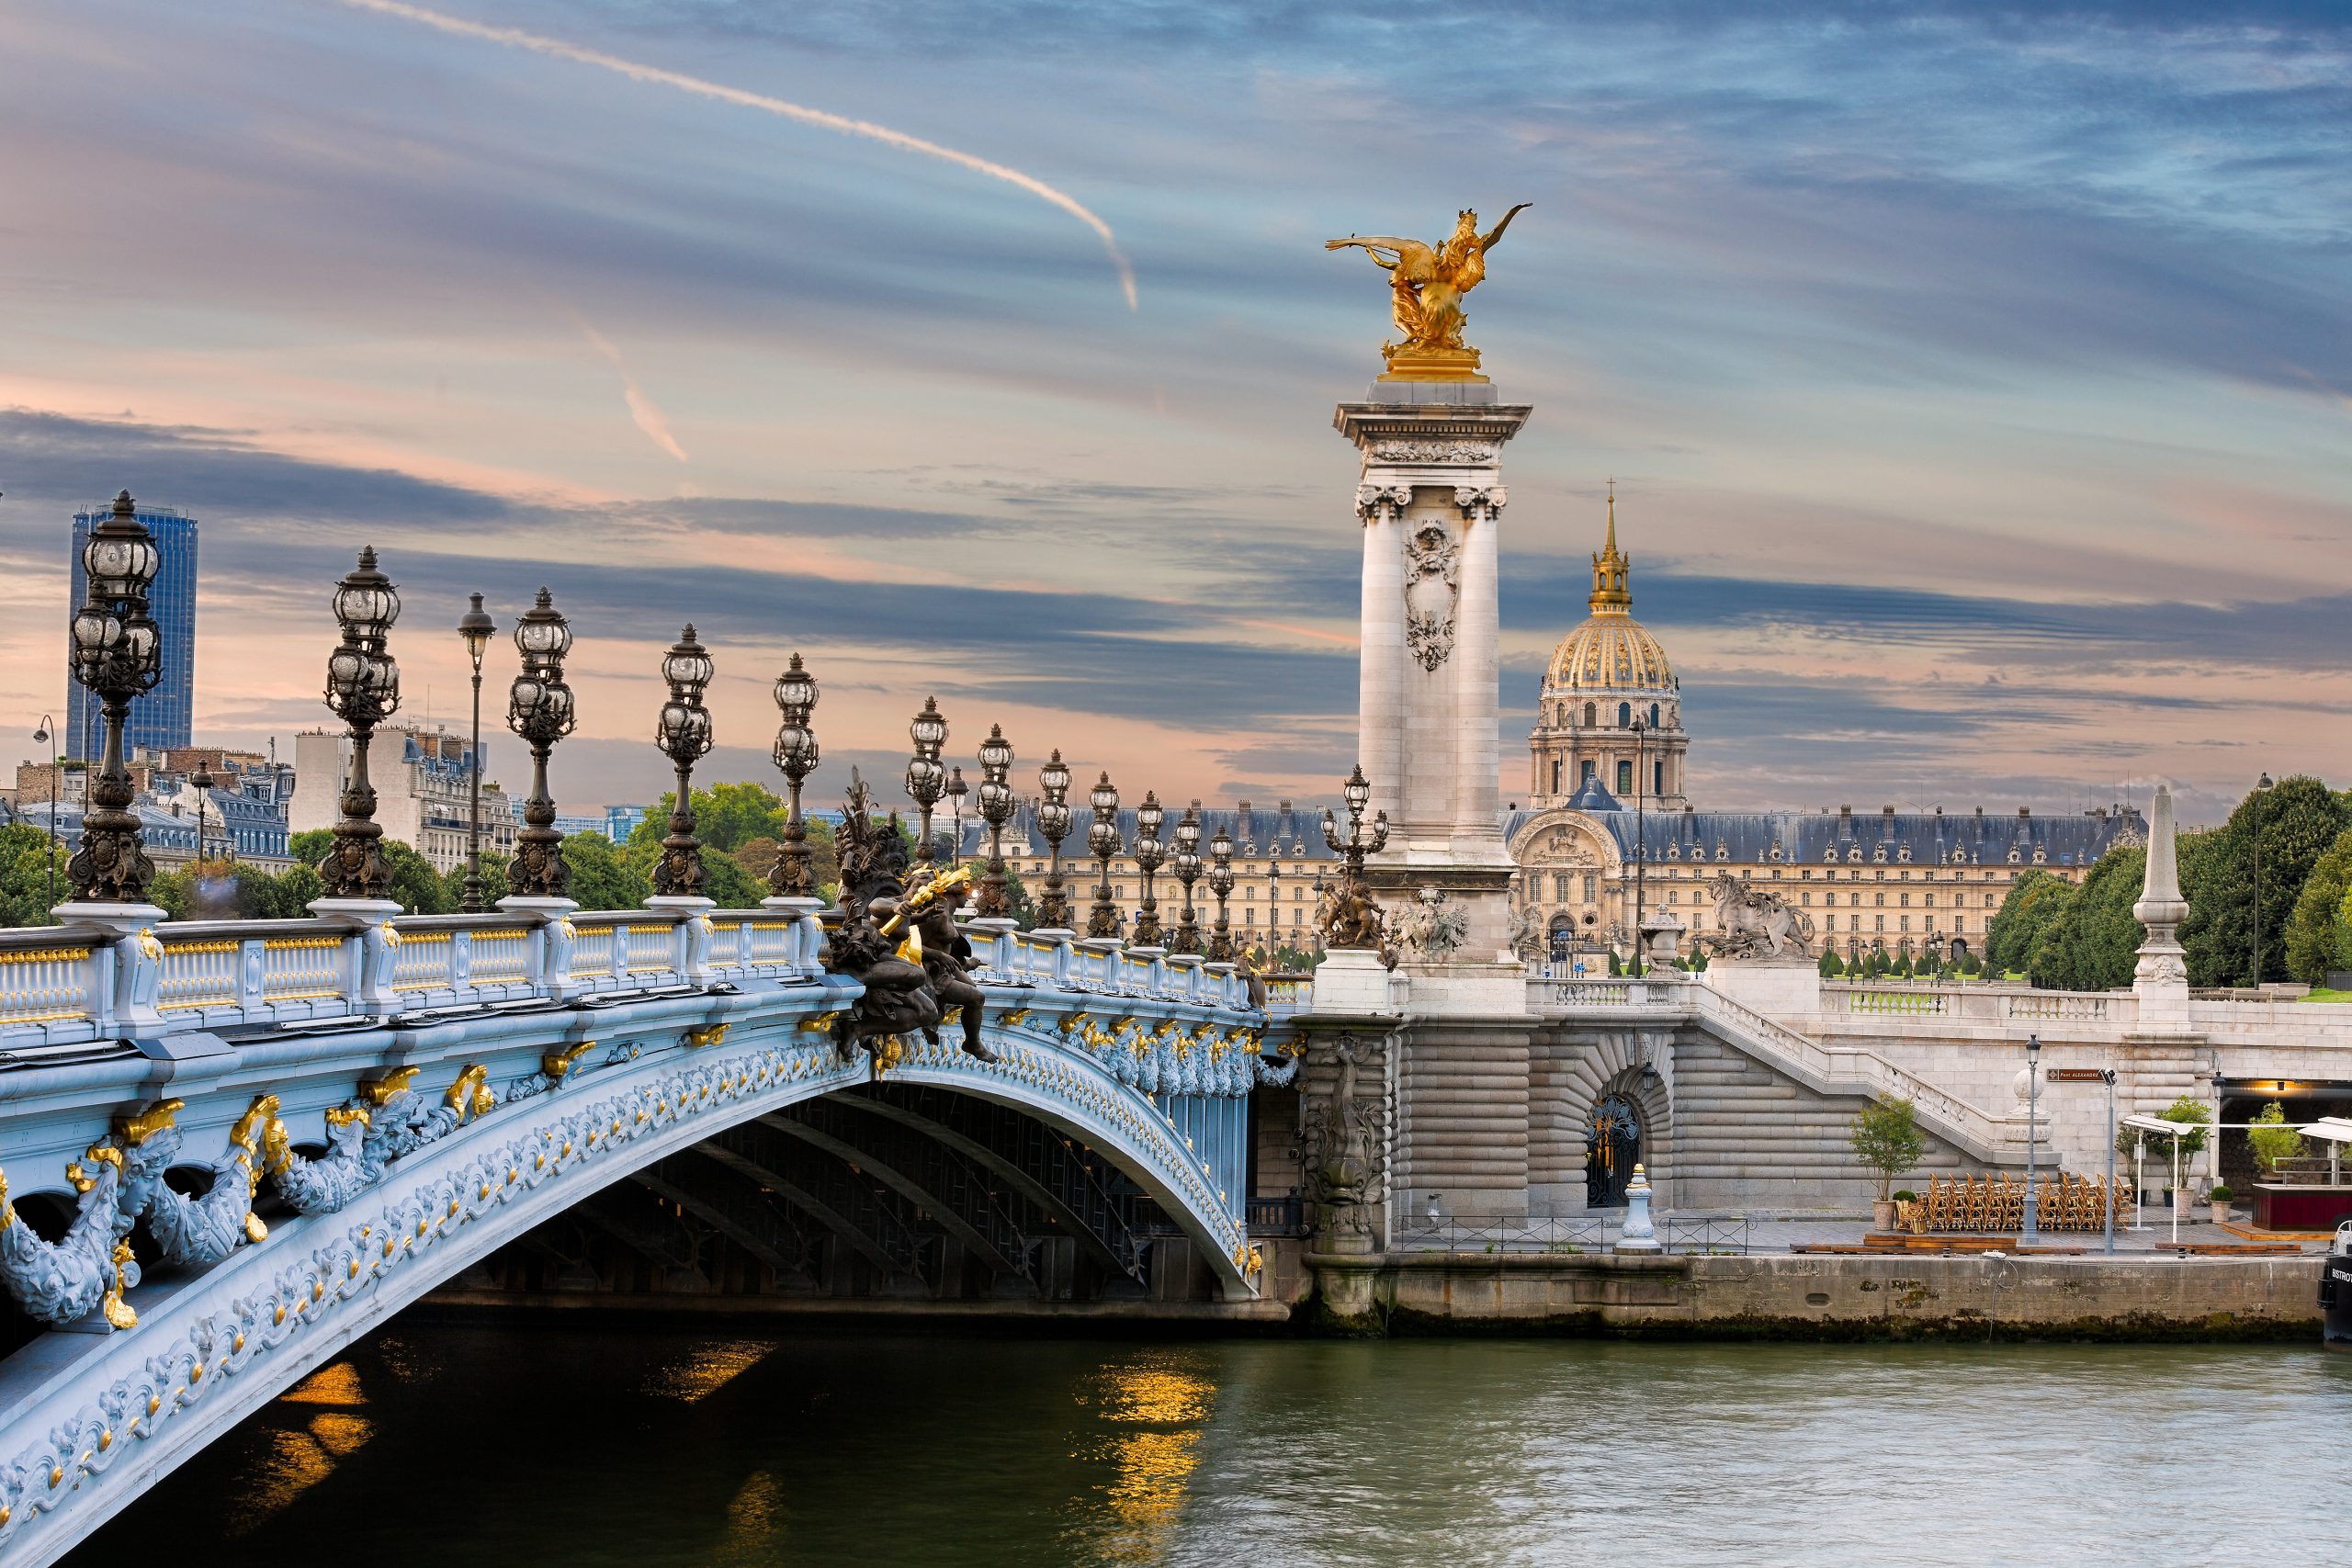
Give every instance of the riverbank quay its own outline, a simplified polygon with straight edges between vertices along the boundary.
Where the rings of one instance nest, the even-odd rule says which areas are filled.
[[[1309,1254],[1304,1260],[1316,1286],[1301,1315],[1318,1332],[1387,1335],[1530,1333],[1695,1338],[2211,1341],[2314,1340],[2319,1329],[2319,1257],[2175,1258],[2152,1255],[2078,1256],[1612,1255],[1394,1250],[1379,1255]]]

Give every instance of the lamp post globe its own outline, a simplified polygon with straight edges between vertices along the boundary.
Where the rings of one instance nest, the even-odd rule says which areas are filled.
[[[945,791],[948,774],[939,757],[949,729],[933,695],[910,723],[910,735],[915,750],[905,776],[906,791],[920,811],[921,829],[916,864],[920,874],[927,877],[936,869],[937,851],[933,830],[933,810]]]
[[[1102,940],[1115,937],[1118,930],[1117,912],[1111,897],[1110,860],[1121,851],[1121,837],[1117,824],[1118,793],[1105,771],[1089,795],[1094,817],[1088,834],[1089,849],[1098,862],[1099,874],[1089,919],[1088,937]]]
[[[1015,752],[998,725],[992,725],[989,738],[981,743],[978,754],[984,774],[978,792],[978,808],[989,832],[989,849],[986,874],[978,902],[978,912],[982,918],[1003,919],[1010,915],[1009,874],[1002,853],[1002,835],[1013,814],[1016,800],[1007,777]]]
[[[1171,871],[1184,891],[1177,932],[1170,943],[1172,950],[1183,953],[1198,953],[1204,951],[1193,891],[1204,868],[1200,852],[1203,832],[1200,801],[1192,801],[1175,829]]]
[[[1230,928],[1228,900],[1236,882],[1231,862],[1235,845],[1230,832],[1221,825],[1210,840],[1207,879],[1210,889],[1216,901],[1217,912],[1206,954],[1212,962],[1232,963],[1235,955]]]
[[[195,865],[200,868],[206,860],[207,812],[210,793],[219,782],[207,767],[201,761],[189,778],[188,783],[197,795],[197,825],[195,845]]]
[[[1154,792],[1150,790],[1136,813],[1137,833],[1131,851],[1141,876],[1141,895],[1134,930],[1138,946],[1159,947],[1163,934],[1155,891],[1155,876],[1167,853],[1159,835],[1166,818],[1164,809]]]

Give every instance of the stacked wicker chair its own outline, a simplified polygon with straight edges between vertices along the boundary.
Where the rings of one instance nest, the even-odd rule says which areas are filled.
[[[2025,1186],[2006,1173],[1966,1175],[1954,1178],[1932,1177],[1920,1199],[1902,1205],[1902,1227],[1913,1233],[2014,1233],[2023,1228]],[[2074,1176],[2061,1171],[2036,1184],[2037,1227],[2045,1232],[2093,1232],[2104,1228],[2109,1198],[2116,1203],[2116,1223],[2123,1225],[2132,1220],[2132,1194],[2119,1183],[2111,1191],[2106,1179]]]

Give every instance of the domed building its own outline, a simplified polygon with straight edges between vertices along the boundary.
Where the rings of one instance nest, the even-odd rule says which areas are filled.
[[[1531,734],[1531,804],[1537,808],[1564,804],[1591,781],[1629,804],[1641,795],[1653,807],[1677,811],[1686,804],[1684,773],[1689,737],[1681,726],[1679,684],[1661,645],[1631,614],[1630,561],[1616,547],[1612,487],[1604,550],[1592,556],[1593,580],[1589,616],[1555,646],[1541,691],[1535,727]]]
[[[1511,896],[1531,936],[1524,955],[1597,974],[1611,953],[1630,954],[1636,929],[1665,916],[1693,938],[1712,935],[1724,882],[1766,885],[1801,912],[1808,951],[1834,950],[1849,962],[1873,953],[1951,958],[1978,948],[2009,888],[2030,868],[2078,882],[2109,847],[2145,840],[2138,813],[2120,805],[2058,818],[1928,812],[1856,814],[1850,806],[1804,811],[1697,811],[1684,798],[1688,737],[1681,725],[1679,683],[1658,641],[1632,617],[1628,559],[1616,547],[1612,492],[1603,551],[1595,554],[1589,616],[1558,643],[1546,670],[1531,739],[1531,801],[1505,811],[1502,829],[1517,871]]]

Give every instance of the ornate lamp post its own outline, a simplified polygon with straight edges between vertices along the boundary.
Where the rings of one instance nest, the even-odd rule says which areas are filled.
[[[1363,874],[1366,857],[1384,849],[1388,836],[1388,825],[1385,810],[1376,815],[1367,833],[1363,814],[1371,796],[1371,786],[1359,763],[1343,784],[1343,795],[1351,817],[1347,838],[1340,837],[1333,813],[1327,807],[1322,822],[1327,847],[1344,857],[1340,884],[1324,934],[1329,948],[1379,948],[1383,932],[1377,906],[1371,897]]]
[[[1058,749],[1054,749],[1048,764],[1040,771],[1039,778],[1044,798],[1035,810],[1038,829],[1049,844],[1048,868],[1037,913],[1043,929],[1064,930],[1069,926],[1070,911],[1061,868],[1061,848],[1074,823],[1067,797],[1071,782],[1071,771],[1064,764]]]
[[[1637,977],[1645,973],[1646,965],[1643,950],[1642,917],[1644,904],[1646,850],[1644,828],[1646,779],[1645,751],[1645,727],[1643,719],[1636,716],[1631,727],[1635,750],[1636,834],[1634,849],[1635,880],[1632,945],[1634,956],[1632,974]]]
[[[933,833],[933,812],[945,792],[946,772],[939,761],[948,725],[939,712],[935,697],[927,697],[924,708],[910,723],[910,733],[916,750],[905,773],[905,788],[920,812],[921,831],[916,863],[918,872],[925,877],[935,873],[937,857]]]
[[[671,695],[662,709],[657,729],[656,745],[671,759],[676,771],[676,792],[670,827],[653,878],[656,894],[666,897],[703,897],[705,876],[690,800],[692,764],[708,751],[713,742],[712,717],[702,697],[715,672],[713,662],[689,623],[662,660],[662,672]]]
[[[986,876],[978,899],[978,913],[984,918],[1003,918],[1009,914],[1008,873],[1002,855],[1002,830],[1012,818],[1015,802],[1006,776],[1014,758],[1013,747],[1002,737],[1001,726],[992,725],[989,737],[978,750],[984,775],[979,790],[978,810],[989,829],[989,853]]]
[[[197,820],[195,864],[200,867],[205,860],[206,821],[209,793],[219,782],[207,767],[200,763],[187,782],[197,793]]]
[[[1217,912],[1206,954],[1212,962],[1233,962],[1235,955],[1229,919],[1228,900],[1235,883],[1232,863],[1234,841],[1228,829],[1219,827],[1210,842],[1210,863],[1207,877],[1209,887],[1216,901]]]
[[[481,863],[481,700],[483,661],[488,645],[497,629],[494,620],[484,609],[482,593],[470,593],[470,604],[457,627],[468,652],[471,668],[471,748],[469,753],[469,804],[468,867],[460,907],[462,912],[478,913],[486,909]]]
[[[59,777],[62,771],[62,761],[52,744],[54,716],[45,713],[33,737],[35,742],[50,748],[45,753],[51,784],[48,826],[48,852],[45,863],[46,877],[46,905],[53,907],[56,902],[56,888],[59,795]]]
[[[944,793],[951,807],[950,850],[947,858],[951,864],[960,863],[964,855],[960,829],[961,807],[970,792],[970,787],[964,779],[959,764],[951,768]]]
[[[553,828],[556,813],[548,784],[548,763],[553,744],[574,728],[574,697],[563,677],[562,660],[573,643],[568,622],[552,605],[549,591],[542,587],[533,608],[519,619],[513,635],[522,665],[510,688],[509,728],[529,746],[533,761],[532,782],[508,874],[509,889],[517,897],[553,898],[568,897],[569,869],[561,853],[561,836]]]
[[[2270,776],[2266,772],[2260,775],[2252,794],[2253,814],[2253,850],[2252,966],[2249,986],[2257,990],[2261,985],[2263,908],[2260,831],[2267,794],[2274,786]]]
[[[1170,946],[1177,953],[1199,953],[1203,947],[1193,890],[1204,869],[1199,851],[1203,830],[1198,799],[1189,806],[1176,828],[1172,874],[1184,890],[1178,931]]]
[[[784,849],[770,874],[770,890],[778,897],[807,897],[813,894],[802,799],[803,783],[820,761],[820,750],[810,722],[818,696],[817,679],[805,670],[800,654],[794,652],[786,671],[775,682],[774,697],[783,717],[773,754],[775,761],[787,779],[789,800]]]
[[[1110,860],[1121,851],[1121,839],[1117,822],[1118,793],[1104,772],[1091,793],[1090,801],[1095,817],[1088,834],[1088,847],[1099,864],[1098,880],[1089,919],[1088,934],[1090,938],[1112,938],[1118,934],[1117,912],[1111,897]]]
[[[99,777],[85,783],[85,807],[80,841],[66,871],[74,901],[143,905],[154,873],[141,839],[133,784],[123,757],[122,731],[131,699],[155,686],[161,673],[159,631],[149,615],[147,594],[160,562],[155,540],[135,516],[135,504],[127,491],[117,495],[109,516],[91,532],[83,552],[88,595],[72,625],[73,674],[101,704],[107,736]]]
[[[382,900],[389,890],[390,872],[380,850],[381,827],[372,819],[377,798],[367,771],[372,730],[399,708],[399,668],[388,651],[388,632],[399,614],[400,601],[394,585],[379,569],[371,547],[361,549],[356,569],[338,582],[333,606],[342,628],[342,641],[329,661],[325,703],[347,727],[353,748],[351,772],[340,802],[342,816],[334,828],[334,845],[320,870],[331,899]]]
[[[1137,837],[1130,850],[1142,875],[1141,898],[1134,931],[1137,945],[1159,947],[1163,933],[1154,890],[1156,873],[1166,858],[1166,850],[1159,836],[1164,821],[1164,807],[1157,801],[1156,793],[1148,790],[1145,800],[1137,811]]]

